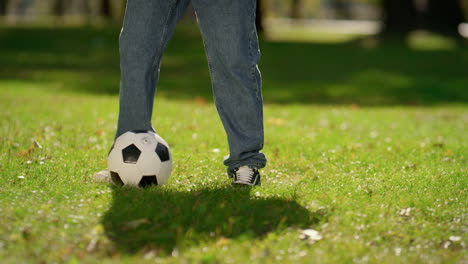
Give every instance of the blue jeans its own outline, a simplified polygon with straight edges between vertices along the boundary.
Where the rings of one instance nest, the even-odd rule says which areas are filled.
[[[230,155],[224,160],[228,173],[238,167],[245,165],[262,169],[266,163],[265,155],[260,152],[264,145],[263,108],[261,85],[261,76],[257,65],[260,55],[255,20],[256,0],[192,0],[203,38],[211,77],[214,101],[228,138]],[[123,26],[120,37],[121,78],[119,119],[116,137],[128,131],[141,129],[154,131],[151,122],[154,96],[159,77],[160,64],[162,55],[177,23],[191,0],[128,0]]]

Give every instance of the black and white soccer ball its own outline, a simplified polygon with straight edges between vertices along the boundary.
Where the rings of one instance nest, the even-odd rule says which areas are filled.
[[[172,158],[168,144],[164,139],[152,131],[140,130],[125,132],[115,140],[107,159],[112,181],[116,184],[121,185],[126,185],[144,187],[152,185],[161,185],[165,183],[170,176],[172,169]]]

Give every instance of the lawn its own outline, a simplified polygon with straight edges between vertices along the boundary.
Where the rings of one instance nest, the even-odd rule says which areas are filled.
[[[249,189],[232,188],[222,165],[223,157],[228,154],[225,135],[213,104],[208,72],[199,33],[188,25],[182,25],[177,31],[164,57],[153,122],[156,129],[170,144],[174,161],[174,172],[167,185],[143,189],[120,188],[94,180],[92,174],[106,166],[106,154],[112,143],[117,118],[119,73],[117,40],[119,31],[117,27],[90,28],[2,27],[0,33],[0,262],[7,263],[154,263],[397,263],[463,263],[467,261],[467,167],[468,142],[466,132],[468,121],[468,49],[429,37],[409,44],[397,42],[379,44],[371,40],[315,42],[262,41],[262,71],[264,82],[265,116],[265,153],[270,161],[262,173],[262,186]],[[313,239],[300,234],[307,229],[314,229],[321,234]]]

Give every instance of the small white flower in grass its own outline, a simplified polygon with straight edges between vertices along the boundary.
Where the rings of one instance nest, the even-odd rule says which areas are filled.
[[[343,123],[340,125],[340,129],[343,130],[343,131],[348,129],[348,125],[345,121],[345,123]]]
[[[321,234],[317,231],[313,229],[303,229],[305,230],[301,230],[301,232],[299,235],[299,239],[303,240],[307,240],[311,243],[315,243],[315,242],[320,240],[323,238]]]
[[[148,252],[144,254],[143,258],[147,260],[152,259],[153,259],[157,256],[157,252],[155,250],[152,250],[148,251]]]
[[[446,249],[453,243],[450,241],[445,241],[442,246],[445,250]]]
[[[94,251],[94,250],[96,247],[98,243],[98,239],[97,238],[93,238],[90,242],[86,248],[87,251],[90,252]]]
[[[401,216],[408,217],[409,217],[412,209],[410,206],[409,208],[403,209],[401,210],[399,215]]]
[[[320,128],[321,127],[328,127],[330,122],[328,122],[330,121],[324,118],[321,118],[319,121]]]
[[[307,132],[306,136],[311,139],[315,139],[316,137],[316,133],[312,132],[308,133]]]
[[[211,151],[214,153],[219,153],[220,151],[220,149],[216,148]]]
[[[400,248],[396,248],[394,249],[395,253],[396,256],[400,256],[402,249]]]
[[[25,176],[19,175],[21,176],[17,176],[17,178],[21,179],[25,179]]]
[[[450,236],[449,239],[450,241],[455,242],[460,242],[462,238],[459,236]]]
[[[148,224],[151,223],[148,219],[144,218],[140,218],[142,219],[137,219],[126,223],[123,225],[124,229],[131,230],[135,229],[144,224]]]

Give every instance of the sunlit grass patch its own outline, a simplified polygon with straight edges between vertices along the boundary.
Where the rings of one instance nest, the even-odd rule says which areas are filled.
[[[117,188],[93,179],[93,173],[106,167],[106,156],[115,132],[118,107],[118,60],[112,40],[115,34],[107,32],[104,48],[95,47],[92,40],[103,36],[100,31],[78,30],[82,45],[67,30],[60,32],[69,46],[63,47],[57,43],[35,47],[38,59],[31,50],[31,60],[17,59],[14,54],[25,52],[1,41],[10,55],[0,57],[8,66],[0,69],[0,257],[4,263],[39,262],[137,263],[158,261],[165,263],[333,263],[369,262],[374,263],[456,263],[464,260],[466,248],[467,181],[466,170],[468,145],[465,133],[468,120],[467,108],[463,100],[466,77],[460,74],[467,61],[463,59],[464,49],[447,52],[414,53],[405,48],[391,46],[376,50],[360,49],[350,44],[335,46],[264,42],[265,152],[269,161],[262,173],[262,186],[251,189],[236,189],[231,187],[222,162],[228,150],[225,134],[212,101],[205,59],[195,35],[177,34],[163,66],[159,92],[155,102],[154,127],[171,145],[174,162],[173,174],[167,185],[146,189]],[[62,61],[61,56],[78,47],[89,52],[90,56]],[[10,31],[8,41],[28,40],[34,36]],[[425,64],[426,55],[439,62],[436,66]],[[194,43],[189,52],[177,39]],[[98,62],[97,58],[109,58],[109,62]],[[321,62],[314,66],[313,58]],[[75,58],[70,54],[62,58]]]
[[[419,32],[415,32],[408,37],[408,43],[410,47],[419,50],[449,50],[457,48],[458,44],[456,40],[446,37],[428,32],[421,31]]]

